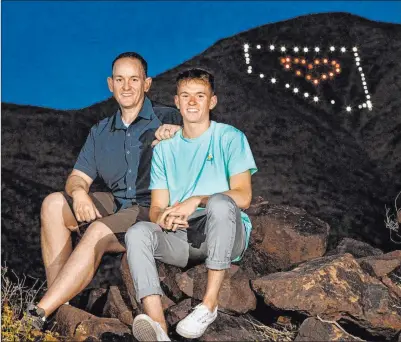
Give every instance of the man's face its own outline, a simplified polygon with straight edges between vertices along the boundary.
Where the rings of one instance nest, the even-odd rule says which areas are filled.
[[[145,93],[149,90],[152,80],[150,77],[146,78],[141,62],[137,59],[131,58],[121,58],[115,62],[113,69],[113,76],[107,79],[109,89],[113,94],[122,109],[129,109],[134,108],[143,103]]]
[[[186,80],[180,81],[177,88],[177,94],[175,97],[175,104],[180,111],[184,122],[195,123],[201,123],[209,120],[209,112],[217,105],[217,97],[213,93],[209,83],[200,79],[194,79]]]

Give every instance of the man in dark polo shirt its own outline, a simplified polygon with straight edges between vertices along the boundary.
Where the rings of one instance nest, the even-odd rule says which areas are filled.
[[[46,272],[48,291],[36,306],[31,304],[27,313],[35,327],[41,329],[46,317],[83,290],[91,280],[105,252],[125,252],[124,235],[128,228],[139,220],[149,221],[148,209],[150,204],[150,192],[149,188],[152,153],[152,143],[155,137],[159,140],[172,137],[180,127],[181,115],[173,108],[154,105],[145,95],[151,85],[152,79],[147,76],[147,63],[138,53],[128,52],[118,56],[112,63],[112,76],[107,79],[109,88],[121,108],[112,116],[104,119],[92,127],[75,165],[67,180],[65,191],[51,194],[44,199],[41,212],[41,238],[42,254]],[[102,178],[111,192],[89,193],[90,187],[96,177]],[[72,250],[71,231],[77,231],[81,238],[76,248]]]

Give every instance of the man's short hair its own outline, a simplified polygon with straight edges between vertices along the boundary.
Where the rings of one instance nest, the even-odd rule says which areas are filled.
[[[112,63],[112,71],[117,60],[124,58],[133,58],[138,60],[141,62],[144,72],[146,78],[147,76],[147,70],[148,68],[146,60],[139,54],[135,52],[124,52],[117,56]]]
[[[192,68],[184,71],[179,74],[176,79],[176,83],[177,87],[182,80],[188,80],[197,79],[202,80],[210,84],[213,93],[215,89],[214,86],[214,75],[210,72],[204,69],[200,68]]]

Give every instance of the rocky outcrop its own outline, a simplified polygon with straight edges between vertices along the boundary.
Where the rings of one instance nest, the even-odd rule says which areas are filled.
[[[69,340],[80,341],[99,341],[104,340],[105,336],[113,337],[118,340],[125,337],[129,338],[131,332],[128,327],[116,318],[101,318],[87,313],[70,305],[63,305],[58,310],[54,318],[54,328],[60,335],[65,337]]]
[[[259,340],[278,335],[276,328],[267,327],[260,323],[251,323],[256,319],[262,320],[266,325],[276,321],[284,329],[280,336],[287,339],[292,335],[286,335],[285,324],[300,325],[296,341],[341,340],[393,340],[401,329],[401,302],[399,280],[401,251],[374,255],[356,259],[349,253],[344,253],[321,257],[328,238],[326,224],[297,209],[263,203],[259,207],[258,216],[252,216],[257,225],[251,235],[250,245],[242,261],[227,270],[219,297],[219,317],[199,340],[206,341],[218,341]],[[131,335],[130,328],[134,317],[143,311],[141,305],[137,302],[131,275],[125,254],[120,267],[123,283],[110,289],[92,289],[86,307],[97,313],[101,318],[70,306],[62,306],[56,314],[57,330],[65,336],[78,340],[109,341],[123,341]],[[202,264],[183,270],[157,261],[160,283],[165,294],[162,298],[163,307],[173,340],[183,340],[173,332],[176,324],[182,319],[202,300],[207,284],[207,268]],[[290,241],[288,246],[305,245],[307,254],[294,253],[298,258],[291,259],[287,248],[272,250],[270,245],[264,242],[267,236],[280,235],[275,227],[281,227]],[[285,264],[288,270],[270,273],[273,268]],[[376,253],[370,246],[363,245],[363,252]],[[294,236],[306,236],[304,241],[297,242]],[[305,241],[318,244],[319,248],[314,248]],[[309,222],[301,227],[293,222]],[[315,258],[310,257],[313,251],[317,252]],[[300,256],[309,258],[302,263]],[[274,220],[268,218],[276,213]],[[337,251],[345,245],[343,241]],[[276,238],[278,244],[284,241]],[[269,257],[274,251],[274,259]],[[348,241],[348,246],[355,243]],[[251,260],[256,262],[252,267]]]
[[[383,336],[388,339],[394,338],[401,328],[401,300],[388,290],[386,286],[363,271],[355,259],[349,253],[344,255],[320,258],[307,262],[288,272],[274,273],[251,282],[255,291],[264,298],[264,302],[269,306],[277,309],[300,312],[309,316],[319,315],[323,318],[351,323],[363,329],[373,336]]]
[[[133,311],[125,302],[121,294],[120,289],[116,286],[111,286],[108,292],[107,300],[104,306],[103,312],[103,316],[106,317],[116,318],[128,326],[132,325],[133,321]]]
[[[379,278],[385,276],[393,271],[401,265],[401,250],[397,250],[399,251],[394,251],[383,255],[377,256],[367,257],[359,259],[358,258],[358,262],[363,269],[372,276]]]
[[[323,256],[326,251],[327,244],[330,228],[328,224],[310,215],[304,210],[287,206],[269,205],[264,205],[261,209],[259,215],[252,217],[253,226],[256,232],[262,233],[263,238],[260,242],[260,246],[269,256],[268,264],[271,271],[285,270],[292,266],[308,260]]]
[[[349,334],[336,324],[310,317],[306,319],[299,328],[298,334],[294,341],[299,342],[310,342],[333,341],[363,341],[363,340],[350,334]]]
[[[259,341],[263,338],[254,328],[246,317],[246,316],[235,317],[224,313],[219,313],[218,319],[209,327],[205,333],[200,339],[202,341]]]
[[[97,319],[86,320],[81,322],[78,326],[73,337],[74,341],[89,341],[94,342],[101,341],[122,340],[126,340],[131,338],[131,329],[117,319],[113,318],[95,318]]]
[[[384,253],[380,249],[372,247],[372,246],[365,242],[360,241],[350,238],[343,238],[336,248],[326,253],[326,256],[349,253],[353,255],[356,258],[360,258],[370,256],[381,255]]]
[[[226,273],[219,295],[219,308],[238,314],[244,314],[256,308],[256,298],[250,287],[249,280],[239,266],[233,265]],[[177,283],[181,290],[188,296],[201,301],[205,293],[207,282],[207,273],[208,271],[204,265],[200,265],[176,276]]]
[[[385,254],[369,245],[352,239],[345,239],[328,255],[324,256],[328,238],[329,228],[327,224],[300,209],[284,206],[270,205],[260,197],[248,210],[254,224],[249,247],[240,263],[232,266],[226,273],[219,296],[219,317],[199,340],[208,341],[226,340],[230,341],[267,339],[277,335],[277,326],[267,327],[259,322],[255,325],[255,319],[260,319],[266,323],[277,321],[278,327],[283,327],[282,338],[294,338],[294,334],[286,335],[285,328],[290,323],[292,327],[299,325],[296,341],[341,340],[393,340],[401,330],[401,302],[399,281],[401,270],[401,251],[395,251]],[[121,260],[120,269],[122,284],[103,289],[92,289],[86,307],[101,318],[69,306],[62,306],[56,316],[58,323],[57,330],[66,336],[80,340],[106,341],[105,336],[116,341],[123,341],[131,335],[130,328],[135,316],[143,311],[136,299],[135,290],[125,254]],[[162,298],[163,306],[173,339],[182,340],[174,331],[176,324],[188,314],[202,299],[206,290],[208,269],[203,265],[182,269],[156,261],[161,286],[165,294]],[[345,252],[352,251],[354,256]]]

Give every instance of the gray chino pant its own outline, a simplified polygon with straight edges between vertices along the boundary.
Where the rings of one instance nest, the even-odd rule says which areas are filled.
[[[229,196],[222,194],[215,194],[209,198],[206,209],[197,211],[189,217],[189,228],[179,230],[175,232],[163,230],[159,225],[149,222],[139,222],[128,229],[125,238],[129,268],[133,279],[138,301],[147,296],[156,294],[163,295],[156,266],[155,258],[165,263],[184,268],[189,262],[200,263],[204,261],[207,268],[217,270],[222,270],[230,267],[232,261],[243,254],[246,243],[245,227],[242,223],[239,209],[235,203]]]

